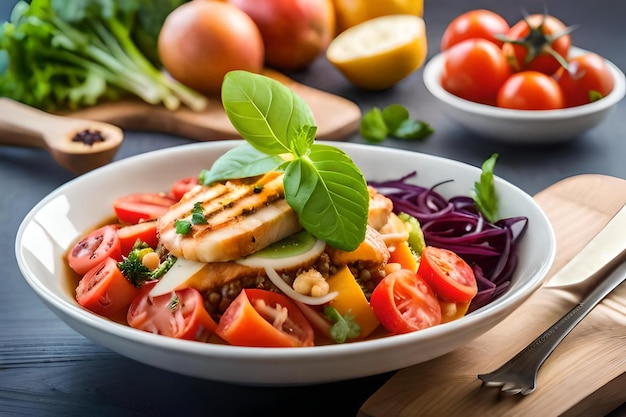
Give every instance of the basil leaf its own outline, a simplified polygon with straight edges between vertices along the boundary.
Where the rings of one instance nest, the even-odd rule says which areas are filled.
[[[389,130],[383,116],[382,112],[379,108],[375,107],[363,116],[360,123],[360,135],[366,140],[370,142],[381,142],[385,140],[389,134]]]
[[[239,70],[226,73],[222,86],[222,100],[227,116],[240,135],[254,147],[265,154],[276,155],[294,151],[292,141],[299,137],[304,126],[315,126],[315,121],[308,105],[290,89],[276,81],[264,76]]]
[[[495,189],[493,178],[493,174],[498,153],[494,153],[490,158],[483,162],[482,167],[482,171],[480,177],[480,181],[474,182],[473,198],[477,206],[485,218],[492,223],[496,223],[499,203]]]
[[[247,143],[245,143],[228,151],[213,164],[210,170],[203,171],[200,175],[200,182],[204,185],[209,185],[217,181],[235,178],[243,178],[257,176],[278,168],[284,161],[280,156],[264,154]]]
[[[226,75],[222,87],[222,103],[232,124],[248,143],[225,154],[215,162],[210,172],[201,175],[201,181],[206,184],[220,179],[237,178],[258,175],[271,170],[284,170],[283,182],[286,201],[296,213],[304,229],[316,237],[339,249],[354,250],[364,240],[367,226],[369,195],[364,176],[348,155],[338,148],[314,143],[317,129],[308,105],[286,86],[268,77],[243,71],[232,71]]]
[[[421,140],[431,135],[434,131],[429,124],[418,120],[406,119],[393,131],[392,136],[396,138],[401,139]]]
[[[401,105],[397,104],[392,104],[385,107],[382,111],[382,115],[385,122],[390,131],[396,131],[405,120],[409,119],[410,115],[408,109]]]
[[[432,134],[434,130],[430,125],[425,122],[411,118],[407,108],[398,104],[391,104],[382,109],[374,107],[363,115],[360,124],[360,132],[362,137],[367,141],[376,143],[381,142],[388,138],[415,140],[423,140]]]
[[[298,215],[300,222],[304,228],[316,237],[337,248],[348,251],[356,249],[365,237],[369,197],[366,180],[348,155],[336,147],[314,143],[307,157],[299,158],[291,162],[285,171],[284,182],[286,200]]]

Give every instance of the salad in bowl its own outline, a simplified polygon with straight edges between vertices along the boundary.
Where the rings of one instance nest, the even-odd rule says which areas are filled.
[[[548,221],[531,197],[493,174],[497,154],[487,159],[481,169],[436,157],[367,145],[315,143],[315,124],[307,107],[291,90],[263,76],[237,71],[226,76],[221,97],[228,116],[246,141],[228,141],[184,146],[129,158],[86,174],[56,190],[29,213],[20,228],[16,245],[17,260],[29,284],[62,319],[96,342],[142,362],[189,375],[230,382],[264,384],[314,383],[376,374],[428,360],[461,346],[503,319],[540,286],[554,258],[554,238]],[[388,165],[381,176],[380,163]]]

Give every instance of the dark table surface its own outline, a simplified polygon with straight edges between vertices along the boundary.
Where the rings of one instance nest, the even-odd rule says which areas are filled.
[[[31,148],[0,147],[0,237],[1,256],[0,272],[0,415],[92,416],[239,415],[331,415],[354,416],[363,402],[389,378],[391,374],[329,384],[300,387],[244,387],[191,378],[149,367],[98,346],[71,329],[47,309],[23,280],[14,256],[14,241],[19,224],[29,210],[48,193],[74,177],[57,165],[45,151]],[[323,56],[306,71],[291,75],[301,82],[351,99],[365,111],[372,107],[398,103],[408,107],[413,117],[428,121],[437,131],[427,141],[418,143],[388,140],[380,146],[393,146],[446,157],[477,165],[494,152],[500,153],[495,173],[533,194],[566,177],[584,173],[598,173],[626,179],[626,101],[622,101],[601,125],[571,141],[562,145],[525,147],[501,144],[470,134],[445,117],[425,88],[420,69],[387,92],[364,92],[353,88],[329,64]],[[494,0],[425,0],[425,13],[430,57],[439,51],[439,41],[447,23],[463,11],[476,8],[489,8],[500,13],[513,23],[525,12],[540,13],[546,10],[562,19],[566,23],[580,25],[573,34],[574,44],[597,52],[626,70],[626,3],[622,0],[569,1],[545,0],[498,1]],[[151,132],[125,131],[125,140],[116,157],[120,159],[153,150],[190,143],[189,139]],[[7,20],[14,0],[1,0],[0,20]],[[361,138],[356,134],[346,140],[362,143]],[[614,415],[626,415],[626,409],[623,405]]]

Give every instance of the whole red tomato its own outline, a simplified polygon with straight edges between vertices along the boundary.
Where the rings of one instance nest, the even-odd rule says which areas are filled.
[[[444,51],[457,44],[465,40],[472,38],[482,38],[490,41],[500,46],[504,43],[493,35],[506,35],[510,28],[508,22],[500,15],[492,11],[484,9],[475,9],[464,13],[458,16],[449,23],[443,35],[441,42],[441,50]]]
[[[529,70],[541,72],[548,75],[554,74],[567,60],[571,44],[570,28],[565,25],[562,21],[550,15],[535,14],[526,17],[512,26],[506,36],[509,42],[505,42],[502,48],[511,66],[517,71]]]
[[[265,48],[265,61],[268,66],[281,70],[300,70],[311,64],[321,53],[325,51],[335,34],[335,14],[332,0],[229,0],[229,2],[242,10],[252,18],[261,33]]]
[[[606,61],[601,57],[594,53],[585,53],[569,60],[567,69],[563,68],[559,74],[558,81],[560,87],[563,93],[566,107],[570,107],[582,105],[598,100],[607,95],[614,89],[614,80]]]
[[[442,87],[449,92],[464,99],[480,103],[494,105],[496,100],[497,92],[511,74],[511,69],[501,49],[493,43],[484,39],[474,38],[460,42],[443,53],[445,61],[441,81]]]
[[[171,76],[184,84],[205,94],[214,95],[219,93],[225,74],[233,70],[245,70],[258,73],[263,70],[264,46],[260,32],[251,18],[233,5],[216,1],[191,1],[183,4],[167,16],[158,37],[158,51],[164,66]]]
[[[557,82],[551,77],[543,73],[536,71],[523,71],[514,74],[505,82],[498,93],[497,102],[498,107],[522,110],[550,110],[563,108],[564,103],[563,96],[560,88]]]

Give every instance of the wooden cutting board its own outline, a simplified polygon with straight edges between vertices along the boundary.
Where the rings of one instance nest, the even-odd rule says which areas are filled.
[[[110,123],[124,129],[160,132],[172,134],[200,141],[205,141],[240,138],[227,117],[218,97],[212,97],[206,110],[195,112],[187,108],[181,108],[175,111],[168,110],[162,106],[150,105],[141,101],[124,101],[100,104],[63,115]],[[276,79],[289,87],[307,103],[311,109],[318,128],[317,138],[323,140],[341,140],[358,130],[361,117],[361,111],[357,104],[342,97],[301,84],[276,71],[266,70],[264,74]]]
[[[538,375],[536,391],[526,396],[509,396],[501,394],[499,388],[484,388],[476,375],[494,370],[533,340],[577,303],[579,295],[554,287],[544,286],[501,323],[466,346],[434,360],[398,371],[389,381],[369,398],[361,407],[358,417],[438,416],[604,416],[626,401],[626,282],[615,290],[590,313],[561,343],[544,364]],[[579,251],[610,219],[626,202],[626,180],[600,175],[590,174],[571,177],[559,182],[536,195],[535,199],[545,212],[553,225],[557,240],[557,256],[548,277],[552,275]]]

